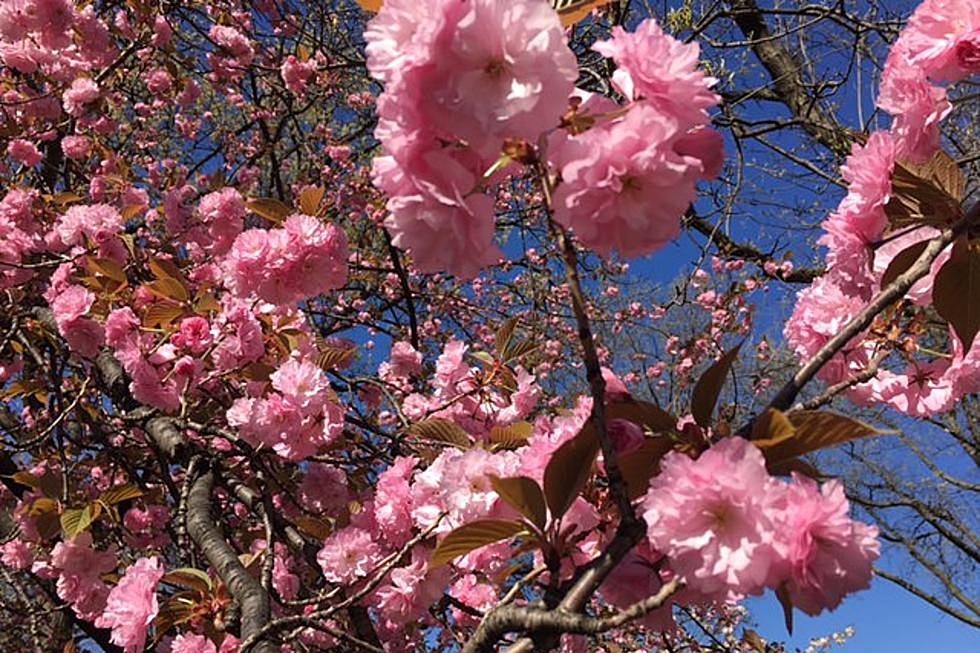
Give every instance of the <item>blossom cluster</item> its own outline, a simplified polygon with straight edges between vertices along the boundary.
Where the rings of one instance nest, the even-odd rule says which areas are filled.
[[[785,326],[785,336],[802,361],[812,356],[881,289],[883,276],[896,255],[939,234],[933,226],[891,227],[884,207],[894,196],[892,177],[902,163],[919,163],[939,153],[939,124],[953,110],[940,83],[960,81],[980,72],[980,7],[968,0],[927,0],[918,7],[889,54],[882,76],[878,106],[893,117],[890,130],[873,132],[865,144],[856,144],[841,171],[848,184],[847,195],[823,224],[825,233],[819,242],[827,247],[828,274],[800,292],[794,313]],[[976,343],[966,352],[951,331],[951,351],[945,356],[928,361],[914,354],[919,347],[914,336],[901,343],[908,362],[899,368],[882,367],[871,381],[854,386],[847,394],[860,403],[883,403],[909,415],[926,416],[949,410],[961,397],[980,390],[980,345]],[[856,337],[819,373],[827,383],[840,383],[867,368],[882,347],[867,332]],[[936,258],[928,275],[912,287],[905,299],[914,305],[931,305],[933,280],[950,255],[949,248]]]
[[[308,359],[290,358],[270,375],[271,391],[257,398],[238,398],[227,413],[228,424],[237,428],[241,437],[254,446],[268,446],[285,459],[297,461],[307,458],[319,449],[335,442],[344,429],[343,408],[338,404],[325,374],[316,364]]]
[[[469,277],[501,256],[494,243],[494,201],[483,192],[495,180],[496,162],[516,141],[529,147],[558,126],[571,101],[578,113],[570,132],[590,119],[597,124],[583,133],[556,132],[549,138],[545,155],[560,177],[554,199],[555,221],[572,230],[585,245],[607,256],[614,250],[629,258],[654,252],[679,234],[681,216],[694,198],[696,180],[714,177],[721,167],[721,136],[709,128],[707,110],[719,100],[709,89],[715,80],[698,71],[698,45],[684,45],[662,31],[653,20],[644,21],[633,34],[616,27],[611,39],[593,46],[619,66],[612,81],[628,105],[575,90],[576,61],[566,44],[556,14],[540,2],[524,0],[503,5],[486,0],[462,4],[437,0],[409,7],[401,2],[387,2],[366,33],[369,70],[386,87],[378,102],[380,120],[376,133],[387,153],[374,161],[375,183],[389,196],[387,225],[396,244],[410,251],[419,271],[447,271]]]
[[[698,602],[733,602],[767,588],[785,588],[793,605],[811,615],[837,607],[845,595],[869,587],[873,561],[880,555],[876,528],[848,518],[848,502],[839,481],[831,481],[820,487],[810,478],[795,474],[789,483],[770,476],[760,449],[742,438],[732,437],[719,442],[694,460],[680,452],[668,453],[642,502],[650,546],[666,557],[665,573],[676,574],[685,582],[686,599]]]

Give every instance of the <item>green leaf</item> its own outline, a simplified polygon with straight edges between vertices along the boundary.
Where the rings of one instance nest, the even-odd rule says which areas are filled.
[[[793,436],[795,432],[795,428],[785,413],[774,409],[768,409],[756,418],[753,423],[751,437],[755,445],[761,448],[773,446]]]
[[[176,569],[165,574],[162,578],[162,582],[187,589],[198,591],[205,594],[210,593],[213,587],[213,582],[206,572],[195,568],[186,567]]]
[[[489,479],[493,488],[502,499],[530,520],[539,530],[544,530],[547,520],[547,516],[545,498],[539,485],[532,479],[522,476],[510,478],[505,478],[489,475]]]
[[[833,413],[820,411],[795,411],[786,415],[795,430],[792,436],[777,442],[767,443],[760,447],[771,469],[786,461],[798,458],[812,452],[858,439],[889,433],[856,420]],[[759,442],[754,443],[759,446]]]
[[[472,444],[470,437],[460,426],[449,420],[438,418],[430,418],[411,425],[408,429],[408,434],[422,439],[450,444],[462,449],[468,449]]]
[[[544,493],[553,519],[559,520],[583,489],[592,471],[592,467],[599,450],[599,441],[590,420],[582,431],[555,450],[544,472]]]
[[[980,241],[961,238],[954,243],[950,258],[937,273],[933,287],[933,301],[936,310],[951,326],[962,344],[965,351],[969,351],[980,328]]]
[[[464,525],[454,530],[444,537],[437,545],[430,563],[430,568],[439,567],[478,548],[527,532],[525,524],[519,521],[486,519],[472,522]]]
[[[896,278],[908,270],[918,259],[929,243],[927,239],[904,249],[896,255],[889,264],[882,277],[880,285],[883,289],[891,284]]]
[[[705,428],[711,426],[711,418],[727,376],[737,356],[742,343],[726,353],[707,370],[703,374],[695,385],[692,396],[692,414],[697,424]]]

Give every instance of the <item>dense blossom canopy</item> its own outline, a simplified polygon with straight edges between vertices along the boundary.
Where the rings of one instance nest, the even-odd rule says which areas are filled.
[[[724,381],[753,326],[751,293],[793,273],[791,261],[759,260],[760,276],[745,274],[744,251],[701,263],[672,304],[690,307],[707,327],[686,342],[663,321],[668,308],[620,298],[621,287],[596,283],[678,239],[703,190],[727,165],[717,79],[700,63],[701,48],[649,16],[628,28],[603,24],[607,2],[582,20],[603,27],[584,49],[558,11],[542,0],[386,0],[362,31],[360,8],[321,14],[314,3],[298,12],[270,1],[172,9],[147,3],[0,0],[0,178],[0,290],[10,314],[0,316],[1,503],[13,529],[0,547],[2,571],[31,580],[30,600],[64,613],[69,633],[111,652],[229,653],[334,650],[350,645],[367,650],[492,650],[505,634],[517,634],[516,649],[600,650],[586,637],[617,629],[619,651],[685,629],[673,607],[738,622],[743,599],[771,590],[785,608],[816,616],[869,586],[880,549],[877,528],[854,519],[841,482],[824,477],[802,456],[878,431],[844,416],[791,405],[814,373],[858,403],[931,417],[980,389],[980,344],[956,318],[927,329],[948,292],[943,279],[976,250],[954,185],[920,172],[942,163],[940,126],[955,112],[945,86],[980,73],[980,8],[969,0],[925,0],[889,52],[876,101],[892,126],[857,140],[840,171],[847,194],[822,224],[827,270],[799,293],[784,336],[810,378],[794,379],[767,404],[769,378],[757,378],[748,401],[723,394]],[[598,328],[620,335],[637,323],[655,324],[665,344],[657,359],[621,378]],[[894,217],[912,177],[946,202],[951,215]],[[926,249],[946,237],[919,276],[863,323],[862,315]],[[661,388],[683,399],[683,411],[656,403]],[[771,346],[762,339],[754,357],[768,362]]]

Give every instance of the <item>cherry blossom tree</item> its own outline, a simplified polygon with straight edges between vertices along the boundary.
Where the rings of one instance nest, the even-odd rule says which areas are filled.
[[[731,235],[731,180],[740,178],[748,129],[735,76],[703,53],[724,44],[689,2],[660,18],[619,1],[451,0],[360,2],[73,3],[69,0],[0,0],[0,66],[4,188],[0,204],[0,314],[2,595],[9,636],[38,650],[199,653],[341,650],[581,651],[704,648],[780,650],[748,627],[742,601],[766,593],[781,604],[790,630],[794,610],[817,616],[869,586],[881,548],[878,528],[852,513],[844,482],[822,475],[804,456],[886,433],[855,416],[874,406],[917,420],[935,418],[980,389],[977,204],[968,202],[968,179],[944,146],[941,129],[959,121],[953,88],[980,72],[980,10],[969,0],[927,0],[915,9],[883,60],[876,100],[887,124],[852,133],[830,119],[788,52],[766,34],[765,12],[753,2],[731,2],[727,15],[774,81],[774,97],[805,132],[846,161],[808,164],[818,176],[837,163],[846,195],[820,221],[820,260],[808,271]],[[622,292],[642,274],[629,266],[658,259],[686,231],[709,239],[674,303]],[[784,382],[774,384],[769,340],[753,340],[760,297],[781,283],[803,283],[783,332],[794,359]],[[740,360],[759,363],[747,399],[727,385]],[[705,328],[669,324],[668,314],[687,305]],[[622,338],[649,338],[637,371]],[[822,408],[839,395],[843,413]]]

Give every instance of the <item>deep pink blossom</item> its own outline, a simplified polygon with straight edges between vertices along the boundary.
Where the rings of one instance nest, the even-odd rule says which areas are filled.
[[[188,632],[178,635],[173,641],[170,648],[171,653],[217,653],[217,649],[212,641],[202,635]]]

